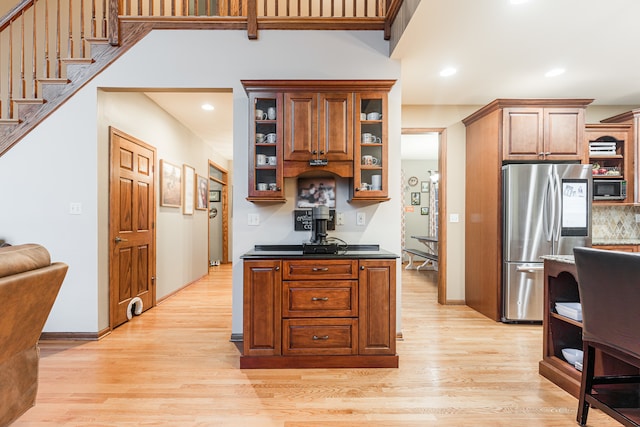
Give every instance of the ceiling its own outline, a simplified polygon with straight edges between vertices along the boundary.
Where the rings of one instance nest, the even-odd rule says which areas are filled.
[[[628,105],[630,109],[640,106],[640,55],[636,54],[640,31],[640,0],[530,0],[521,4],[512,4],[512,0],[422,0],[391,57],[401,61],[402,105],[484,105],[497,98],[595,98],[593,105]],[[228,92],[183,92],[179,93],[149,92],[148,96],[226,158],[232,159],[232,94]],[[458,73],[445,78],[438,75],[444,67],[455,67]],[[562,68],[566,71],[557,77],[545,77],[545,73],[554,68]],[[430,156],[416,151],[405,150],[411,158]],[[200,108],[205,101],[215,106],[215,110],[207,112]]]

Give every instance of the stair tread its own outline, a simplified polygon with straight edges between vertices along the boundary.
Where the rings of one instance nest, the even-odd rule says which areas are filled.
[[[71,64],[75,63],[76,64],[90,64],[94,62],[94,59],[90,58],[64,58],[60,60],[64,62],[64,63]]]
[[[37,81],[41,83],[56,84],[65,84],[70,83],[70,80],[66,78],[38,78]]]
[[[15,98],[11,100],[16,103],[45,103],[46,101],[44,99],[40,98]]]
[[[86,41],[90,43],[97,43],[95,44],[104,43],[109,43],[109,39],[107,38],[96,37],[93,37],[89,38],[85,38],[85,42]]]

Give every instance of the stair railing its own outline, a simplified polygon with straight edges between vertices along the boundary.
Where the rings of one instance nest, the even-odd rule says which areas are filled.
[[[91,47],[99,44],[121,46],[120,28],[140,23],[150,28],[198,29],[246,29],[249,38],[256,39],[258,29],[284,29],[313,30],[329,29],[384,30],[387,37],[390,23],[385,21],[385,13],[395,13],[401,0],[22,0],[0,20],[0,156],[53,110],[51,105],[42,108],[47,101],[47,86],[68,84],[71,80],[66,71],[70,64],[92,63]],[[61,97],[50,96],[59,104],[63,101]],[[65,92],[59,89],[55,95]],[[85,81],[91,77],[83,76]]]

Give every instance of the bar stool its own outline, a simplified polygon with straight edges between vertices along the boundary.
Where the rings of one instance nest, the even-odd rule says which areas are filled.
[[[626,426],[640,426],[640,319],[640,254],[585,248],[574,248],[575,261],[578,275],[578,285],[582,309],[583,367],[577,421],[583,427],[586,423],[590,404]],[[596,363],[601,372],[596,373]]]

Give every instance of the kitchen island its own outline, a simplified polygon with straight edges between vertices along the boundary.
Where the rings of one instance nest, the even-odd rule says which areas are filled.
[[[322,254],[304,254],[302,245],[259,245],[242,256],[244,275],[243,353],[240,359],[240,368],[382,367],[393,368],[398,367],[398,356],[395,350],[396,328],[396,254],[381,249],[376,245],[345,245],[338,253]]]
[[[570,348],[582,350],[582,322],[559,314],[555,308],[556,302],[580,302],[578,287],[578,276],[573,255],[551,255],[543,256],[544,262],[544,297],[543,320],[543,357],[539,364],[539,374],[548,379],[578,399],[581,383],[581,372],[563,358],[562,348]],[[639,369],[597,351],[595,371],[597,375],[618,375],[622,374],[637,375]]]
[[[555,302],[580,302],[579,297],[576,266],[572,255],[551,255],[542,257],[544,261],[544,295],[543,318],[543,357],[539,364],[539,374],[545,377],[571,394],[575,397],[579,396],[581,373],[564,359],[562,353],[562,348],[569,348],[582,349],[582,327],[580,322],[560,315],[555,310]]]

